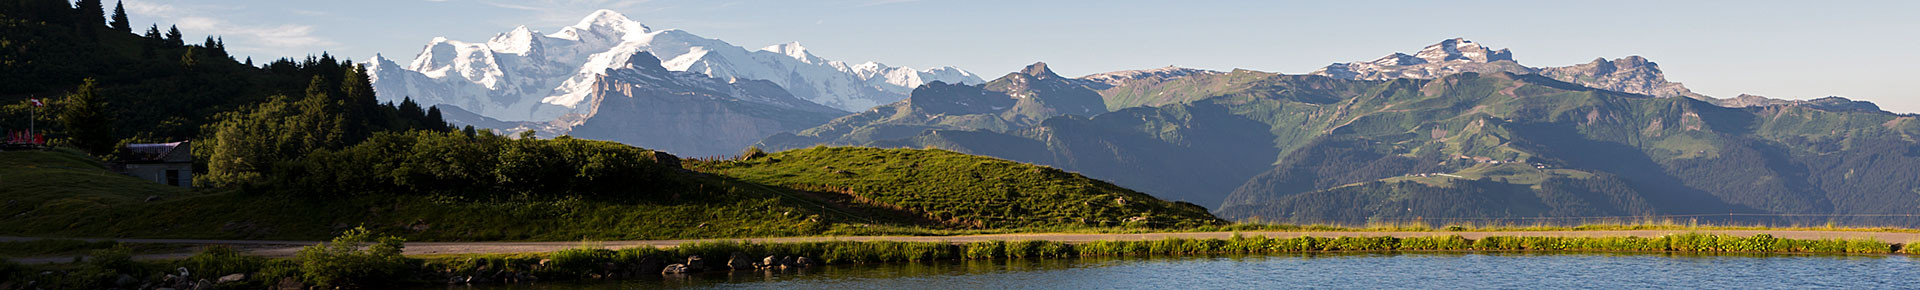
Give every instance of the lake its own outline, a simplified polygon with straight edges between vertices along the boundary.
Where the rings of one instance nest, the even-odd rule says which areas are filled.
[[[1713,255],[1650,253],[1537,253],[1469,252],[1465,253],[1331,253],[1162,258],[1113,258],[1045,259],[869,265],[821,266],[803,270],[706,273],[679,278],[655,278],[614,282],[523,285],[504,287],[524,289],[739,288],[784,289],[1039,289],[1348,288],[1575,288],[1642,289],[1650,288],[1727,289],[1832,288],[1861,289],[1920,288],[1920,262],[1906,256],[1773,255]]]

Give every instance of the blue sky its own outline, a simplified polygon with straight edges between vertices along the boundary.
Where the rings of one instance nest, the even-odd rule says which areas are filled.
[[[404,64],[435,36],[476,42],[521,25],[546,33],[576,22],[594,9],[614,9],[655,29],[677,29],[751,48],[798,40],[820,57],[849,62],[875,61],[917,68],[951,64],[993,78],[1036,61],[1047,61],[1055,71],[1067,76],[1172,65],[1219,70],[1239,68],[1288,73],[1305,73],[1334,62],[1369,60],[1394,52],[1411,52],[1443,39],[1462,36],[1492,47],[1513,49],[1516,61],[1532,66],[1556,66],[1588,62],[1597,57],[1644,56],[1660,64],[1668,79],[1715,97],[1732,97],[1742,93],[1798,99],[1835,95],[1873,101],[1894,112],[1920,112],[1920,90],[1909,84],[1920,75],[1920,19],[1907,14],[1920,10],[1920,1],[1002,1],[874,0],[774,1],[677,0],[536,0],[532,1],[434,0],[246,1],[231,0],[125,0],[137,26],[178,24],[193,39],[210,34],[224,36],[232,52],[258,60],[329,52],[361,61],[379,52]]]

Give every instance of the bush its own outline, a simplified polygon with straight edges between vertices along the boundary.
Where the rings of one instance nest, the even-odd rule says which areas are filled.
[[[549,257],[550,261],[544,270],[549,273],[570,277],[580,277],[599,269],[602,264],[615,261],[620,254],[614,251],[595,247],[582,246],[578,248],[566,249],[552,253]]]
[[[404,240],[392,236],[376,237],[367,229],[361,227],[346,231],[329,243],[305,247],[299,253],[300,269],[308,282],[322,286],[350,286],[369,285],[373,282],[388,281],[399,278],[401,273],[409,267],[409,260],[402,255],[403,244]],[[366,250],[361,250],[361,246],[367,246]]]
[[[180,266],[188,268],[193,274],[214,277],[239,273],[256,273],[267,263],[265,258],[245,255],[227,246],[216,245],[208,247],[196,254],[182,261]]]

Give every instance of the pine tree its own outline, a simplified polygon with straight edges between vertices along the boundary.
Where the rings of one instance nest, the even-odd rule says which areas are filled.
[[[170,26],[170,28],[165,36],[165,40],[169,42],[175,47],[184,46],[184,41],[181,33],[177,26]]]
[[[100,0],[80,0],[75,3],[74,14],[75,28],[80,34],[90,39],[97,37],[98,28],[104,26],[106,22],[104,14],[104,9]]]
[[[84,80],[82,85],[74,92],[67,95],[61,104],[62,108],[57,117],[58,121],[64,129],[68,139],[74,146],[93,154],[105,154],[112,151],[115,144],[112,129],[112,121],[106,110],[106,103],[97,95],[95,79],[89,78]]]
[[[111,28],[117,31],[131,33],[131,26],[122,3],[120,1],[116,1],[116,5],[114,9],[110,24],[110,28]]]
[[[398,108],[401,118],[405,121],[410,122],[419,120],[425,117],[425,113],[420,105],[409,98],[411,97],[405,97]]]
[[[445,130],[447,126],[440,110],[435,106],[429,107],[425,117],[425,129],[434,130],[436,131]]]
[[[157,23],[152,26],[150,26],[149,30],[145,33],[144,37],[157,43],[161,42],[161,34],[157,27]]]
[[[101,0],[80,0],[74,3],[75,7],[75,19],[81,28],[91,28],[100,27],[106,25],[106,20],[104,15],[105,11]]]

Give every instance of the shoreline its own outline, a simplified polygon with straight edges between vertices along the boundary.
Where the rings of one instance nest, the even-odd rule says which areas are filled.
[[[1691,233],[1734,236],[1750,236],[1764,234],[1783,239],[1804,240],[1843,239],[1870,239],[1898,245],[1920,241],[1920,233],[1880,231],[1818,230],[1565,230],[1561,231],[1254,231],[1123,233],[1024,233],[944,236],[831,236],[607,241],[555,241],[451,242],[407,242],[403,255],[424,257],[456,255],[515,254],[547,253],[576,248],[590,244],[609,251],[643,247],[669,248],[687,244],[722,242],[762,243],[853,242],[928,242],[958,244],[993,241],[1042,241],[1082,244],[1109,241],[1147,241],[1173,239],[1227,239],[1233,236],[1277,238],[1315,237],[1326,238],[1355,237],[1383,237],[1404,238],[1454,236],[1475,240],[1491,237],[1543,237],[1588,238],[1637,237],[1648,238]],[[323,243],[319,241],[167,239],[51,238],[0,236],[0,242],[16,242],[42,240],[116,241],[123,243],[137,243],[232,247],[247,255],[275,258],[294,257],[302,247]],[[44,256],[40,257],[11,257],[6,260],[26,264],[45,264],[71,261],[74,256]],[[186,258],[196,252],[182,251],[178,252],[141,254],[133,257],[138,260],[165,260]]]

